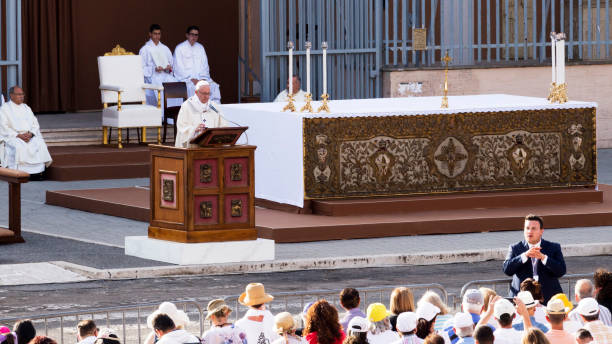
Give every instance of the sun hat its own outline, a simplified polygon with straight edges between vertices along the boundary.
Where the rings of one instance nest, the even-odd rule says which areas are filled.
[[[428,321],[431,321],[435,316],[441,312],[440,308],[428,302],[422,302],[418,307],[416,311],[417,318],[422,318]]]
[[[566,314],[570,309],[564,305],[563,301],[560,299],[556,299],[554,300],[550,300],[547,305],[546,308],[546,313],[549,314]]]
[[[474,325],[474,322],[471,315],[469,313],[459,312],[458,311],[453,318],[453,324],[454,328],[462,328],[469,327]]]
[[[117,332],[110,328],[103,328],[99,330],[98,334],[97,339],[104,339],[111,340],[119,342],[119,338],[117,334]]]
[[[412,312],[403,312],[398,315],[396,322],[396,328],[398,332],[403,332],[405,333],[413,331],[416,327],[418,320],[416,313]]]
[[[231,310],[228,305],[227,305],[223,299],[214,299],[209,302],[207,306],[207,312],[206,319],[208,319],[214,314],[221,310],[227,308],[231,313]]]
[[[165,314],[169,316],[173,321],[176,327],[180,327],[185,328],[189,323],[189,318],[187,314],[181,310],[177,309],[176,305],[170,302],[163,302],[156,310],[147,317],[147,326],[152,329],[154,320],[159,314]]]
[[[347,332],[352,333],[361,333],[366,332],[369,330],[370,324],[365,318],[358,316],[352,318],[348,324],[348,327]]]
[[[551,298],[549,302],[557,299],[561,300],[566,308],[568,308],[568,312],[572,310],[574,306],[573,305],[569,300],[566,294],[562,293],[558,293],[552,297]]]
[[[464,295],[462,301],[462,303],[476,304],[481,305],[484,303],[484,299],[482,294],[479,290],[475,289],[468,289]]]
[[[500,319],[503,314],[509,314],[510,316],[514,315],[516,311],[514,306],[509,300],[502,298],[495,302],[494,307],[494,314],[495,318]]]
[[[537,306],[538,302],[536,299],[535,301],[530,291],[522,291],[517,294],[517,298],[518,298],[525,304],[526,308],[531,308]]]
[[[276,332],[280,334],[288,332],[290,332],[296,329],[296,324],[291,313],[287,312],[281,312],[275,316],[275,328]]]
[[[581,299],[576,309],[579,314],[585,316],[591,316],[595,315],[599,313],[599,305],[597,301],[593,298],[583,298],[585,299]]]
[[[372,322],[377,322],[382,320],[391,314],[386,308],[384,304],[380,303],[373,303],[368,306],[366,313],[367,315],[367,319],[371,321]]]
[[[246,290],[240,296],[238,300],[241,304],[248,306],[263,304],[271,301],[275,298],[273,296],[265,293],[265,289],[263,284],[259,283],[251,283],[246,286]]]

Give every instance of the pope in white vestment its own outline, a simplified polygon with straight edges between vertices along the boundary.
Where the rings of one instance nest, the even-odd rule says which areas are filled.
[[[177,80],[185,82],[187,86],[188,96],[190,97],[195,94],[195,84],[200,80],[205,80],[210,83],[211,91],[211,99],[215,102],[220,103],[221,99],[219,85],[211,79],[207,56],[204,48],[201,44],[197,42],[199,35],[199,28],[191,27],[186,35],[188,39],[176,46],[174,53],[174,75]]]
[[[211,90],[209,83],[203,80],[197,83],[195,94],[186,100],[181,107],[177,119],[177,133],[175,143],[176,147],[186,148],[197,147],[197,145],[190,144],[189,141],[206,128],[225,127],[230,126],[229,122],[225,119],[209,98]]]
[[[0,152],[1,167],[19,170],[32,174],[40,173],[51,164],[52,160],[42,136],[40,130],[39,124],[37,120],[29,106],[23,103],[24,98],[23,91],[20,87],[13,87],[10,96],[11,100],[0,107],[0,142],[4,142],[4,153]]]

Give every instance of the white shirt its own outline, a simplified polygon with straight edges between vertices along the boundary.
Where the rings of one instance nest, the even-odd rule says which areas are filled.
[[[193,138],[196,130],[199,125],[204,123],[207,128],[226,127],[230,126],[230,124],[221,114],[217,106],[209,101],[207,104],[203,104],[196,94],[188,99],[182,104],[177,117],[177,134],[175,142],[176,147],[188,148],[190,145],[189,141]]]
[[[294,93],[294,94],[293,98],[294,102],[306,102],[305,96],[306,92],[300,89],[298,92]],[[274,100],[274,102],[287,102],[288,100],[288,90],[286,89],[282,91],[281,91]]]
[[[400,338],[397,332],[391,331],[392,330],[388,330],[386,331],[381,333],[375,334],[370,333],[372,332],[368,332],[367,337],[368,342],[371,344],[387,344],[398,341]]]
[[[288,335],[286,340],[283,336],[282,336],[271,343],[272,344],[308,344],[308,342],[304,338],[294,335]]]
[[[190,79],[206,80],[211,81],[207,56],[204,48],[200,43],[196,42],[193,46],[186,40],[175,47],[174,58],[174,75],[177,80],[182,81],[190,81]]]
[[[228,325],[222,327],[214,326],[204,333],[201,343],[204,344],[223,344],[230,343],[237,344],[246,343],[246,334],[244,330],[237,326],[233,325]]]
[[[275,332],[274,317],[270,311],[266,310],[249,309],[243,318],[242,318],[236,322],[236,326],[240,327],[246,332],[247,338],[247,343],[259,343],[260,336],[264,341],[266,340],[271,343],[280,336]]]
[[[411,335],[405,336],[400,339],[396,341],[391,343],[392,344],[421,344],[425,341],[420,338],[413,334],[414,335]]]
[[[599,313],[599,320],[607,326],[612,326],[612,322],[611,315],[610,311],[605,306],[601,305],[599,305],[600,312]],[[568,315],[569,319],[573,321],[577,322],[581,324],[585,324],[583,320],[578,313],[575,307]]]
[[[512,328],[499,328],[494,331],[494,335],[495,339],[494,344],[518,344],[522,343],[522,339],[523,333],[522,331],[518,331]]]
[[[79,342],[76,344],[92,344],[96,341],[97,337],[95,336],[89,336],[83,339]]]
[[[192,334],[182,329],[178,329],[173,331],[172,331],[165,334],[158,340],[157,344],[175,344],[198,343],[200,342],[198,338]]]

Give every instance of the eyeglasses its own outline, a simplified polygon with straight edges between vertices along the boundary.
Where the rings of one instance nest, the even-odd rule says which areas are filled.
[[[210,92],[204,93],[206,92],[199,92],[198,90],[198,93],[204,96],[205,95],[206,96],[210,96]]]
[[[191,31],[188,35],[193,36],[197,36],[195,37],[199,36],[199,33],[191,33]]]

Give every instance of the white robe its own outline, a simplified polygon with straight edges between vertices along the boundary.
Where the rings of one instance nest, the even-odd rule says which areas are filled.
[[[161,42],[156,46],[151,39],[140,49],[139,54],[142,59],[144,77],[144,81],[151,84],[161,86],[163,82],[175,82],[176,80],[172,73],[169,73],[165,71],[157,72],[155,71],[156,67],[166,68],[168,65],[173,66],[173,59],[172,54],[169,48]],[[150,105],[157,106],[157,90],[147,90],[146,91],[146,102]],[[162,91],[160,100],[163,107],[163,91]],[[167,104],[172,106],[175,104]]]
[[[211,79],[210,74],[207,56],[204,48],[200,43],[196,42],[192,47],[187,40],[178,45],[175,49],[174,54],[174,75],[177,80],[185,82],[187,86],[188,96],[190,97],[195,94],[195,86],[190,79],[205,80],[211,84],[211,100],[217,103],[221,103],[220,89],[219,85]]]
[[[219,111],[219,107],[212,104],[212,106],[218,111],[216,112],[211,108],[211,101],[207,104],[202,104],[196,94],[184,102],[181,107],[177,119],[177,134],[175,142],[175,146],[184,148],[197,147],[197,145],[190,144],[189,142],[194,136],[196,129],[200,124],[204,123],[206,127],[211,128],[222,127],[226,127],[230,126],[229,122],[225,119]]]
[[[274,102],[287,102],[288,100],[288,90],[286,89],[282,91],[281,91],[274,100]],[[295,93],[293,98],[294,102],[306,102],[305,96],[306,92],[300,89],[297,93]]]
[[[51,164],[52,160],[42,136],[40,132],[40,128],[37,120],[29,106],[25,104],[17,105],[11,101],[4,104],[0,109],[0,141],[3,141],[5,146],[4,153],[0,154],[1,166],[8,168],[20,170],[32,174],[39,173]],[[28,131],[34,135],[28,143],[17,137],[18,134],[27,133]]]

